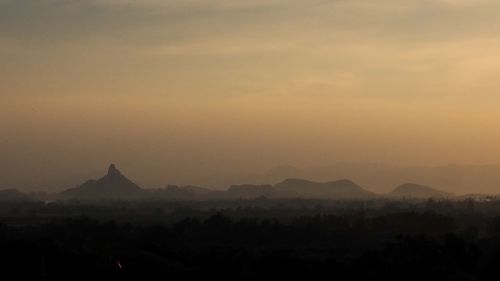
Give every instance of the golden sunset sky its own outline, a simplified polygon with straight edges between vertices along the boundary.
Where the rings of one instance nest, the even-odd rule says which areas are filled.
[[[500,162],[500,1],[476,0],[183,0],[0,0],[0,184],[33,188],[82,173],[98,171],[111,162],[115,162],[140,182],[149,185],[161,185],[169,182],[188,183],[190,177],[197,178],[216,173],[260,172],[282,164],[302,166],[325,165],[338,162],[378,162],[399,165],[441,165],[451,163],[487,164]]]

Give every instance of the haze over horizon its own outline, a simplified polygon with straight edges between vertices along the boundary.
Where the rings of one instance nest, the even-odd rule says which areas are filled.
[[[96,176],[111,162],[115,162],[134,179],[147,186],[161,186],[168,183],[199,184],[213,175],[260,173],[284,164],[300,167],[318,167],[345,163],[388,163],[395,166],[442,166],[450,163],[480,165],[500,163],[500,117],[498,113],[500,74],[500,2],[485,0],[409,0],[351,1],[297,0],[246,1],[156,0],[135,1],[125,0],[0,0],[0,187],[17,187],[35,190],[60,183],[62,189],[69,182]],[[491,183],[479,191],[496,191]],[[466,192],[465,184],[456,191]]]

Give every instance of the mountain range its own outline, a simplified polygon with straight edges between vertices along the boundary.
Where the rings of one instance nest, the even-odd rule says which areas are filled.
[[[397,166],[381,163],[368,163],[361,162],[357,163],[338,163],[330,165],[306,167],[302,168],[288,165],[278,166],[266,172],[257,174],[250,174],[244,177],[235,178],[235,181],[243,181],[257,184],[270,183],[277,183],[286,178],[304,178],[315,181],[326,181],[332,179],[336,179],[347,178],[366,188],[377,193],[386,193],[391,192],[394,187],[404,183],[416,183],[427,186],[434,187],[457,194],[464,194],[472,192],[476,193],[495,194],[499,192],[500,182],[500,165],[466,165],[452,164],[432,167],[424,166]]]
[[[0,190],[0,201],[53,200],[152,200],[199,200],[222,199],[247,199],[263,197],[268,198],[293,198],[316,199],[347,200],[386,199],[424,199],[433,198],[437,199],[456,198],[450,193],[436,189],[432,187],[413,183],[406,183],[398,186],[388,193],[374,193],[347,179],[319,182],[296,178],[285,179],[274,185],[267,184],[257,185],[252,184],[232,185],[226,190],[213,190],[196,186],[181,186],[169,185],[164,188],[150,189],[144,189],[123,175],[112,163],[105,176],[96,180],[88,180],[77,186],[58,193],[24,193],[14,189],[8,189]],[[481,198],[477,195],[471,198]],[[461,195],[462,199],[467,198]]]

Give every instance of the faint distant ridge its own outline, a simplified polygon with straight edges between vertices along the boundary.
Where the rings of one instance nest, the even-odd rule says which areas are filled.
[[[387,195],[390,197],[397,198],[420,199],[434,198],[437,199],[447,198],[452,196],[452,194],[447,192],[436,189],[428,186],[411,183],[406,183],[397,187],[391,192]]]
[[[126,177],[118,170],[114,164],[111,164],[106,175],[98,180],[89,180],[82,184],[74,188],[66,190],[60,194],[63,198],[93,199],[140,199],[145,197],[147,192]]]
[[[269,198],[273,198],[278,197],[278,195],[275,189],[272,185],[263,185],[243,184],[238,185],[234,185],[230,186],[228,190],[214,195],[228,199],[247,199],[263,197]]]
[[[213,192],[212,190],[200,187],[190,185],[186,186],[169,185],[164,188],[148,190],[152,199],[156,199],[179,200],[190,200],[198,198],[204,198],[208,194]]]

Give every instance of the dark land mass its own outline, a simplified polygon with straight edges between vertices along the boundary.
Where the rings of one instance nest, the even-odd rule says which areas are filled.
[[[100,179],[91,179],[77,186],[58,193],[47,193],[43,192],[33,193],[26,193],[13,189],[0,190],[0,201],[10,200],[19,201],[41,201],[75,200],[84,201],[121,200],[127,201],[149,200],[219,200],[242,199],[253,199],[263,197],[271,199],[316,199],[349,200],[396,199],[423,200],[431,198],[436,199],[448,198],[453,199],[471,198],[475,200],[492,200],[497,196],[476,194],[458,196],[432,187],[413,183],[402,184],[389,193],[382,194],[374,193],[347,179],[332,181],[318,182],[302,179],[285,179],[275,185],[267,184],[258,185],[250,184],[231,185],[227,190],[213,190],[196,186],[182,186],[168,185],[164,188],[144,189],[126,177],[112,164],[108,169],[108,173]]]
[[[105,201],[93,204],[64,201],[51,203],[35,202],[0,202],[0,271],[5,280],[84,280],[92,279],[124,280],[313,280],[496,280],[500,258],[500,201],[478,202],[469,199],[461,201],[436,200],[418,201],[394,200],[340,201],[309,199],[260,199],[246,200],[178,201]]]
[[[106,175],[100,179],[87,181],[76,187],[57,194],[43,193],[25,193],[10,189],[0,191],[0,275],[8,280],[278,280],[497,280],[500,261],[500,201],[497,197],[477,194],[457,196],[426,186],[415,184],[403,184],[387,194],[375,194],[348,180],[317,182],[300,179],[287,179],[275,185],[235,185],[221,192],[195,186],[169,186],[157,189],[143,189],[124,176],[115,166],[111,164]]]

